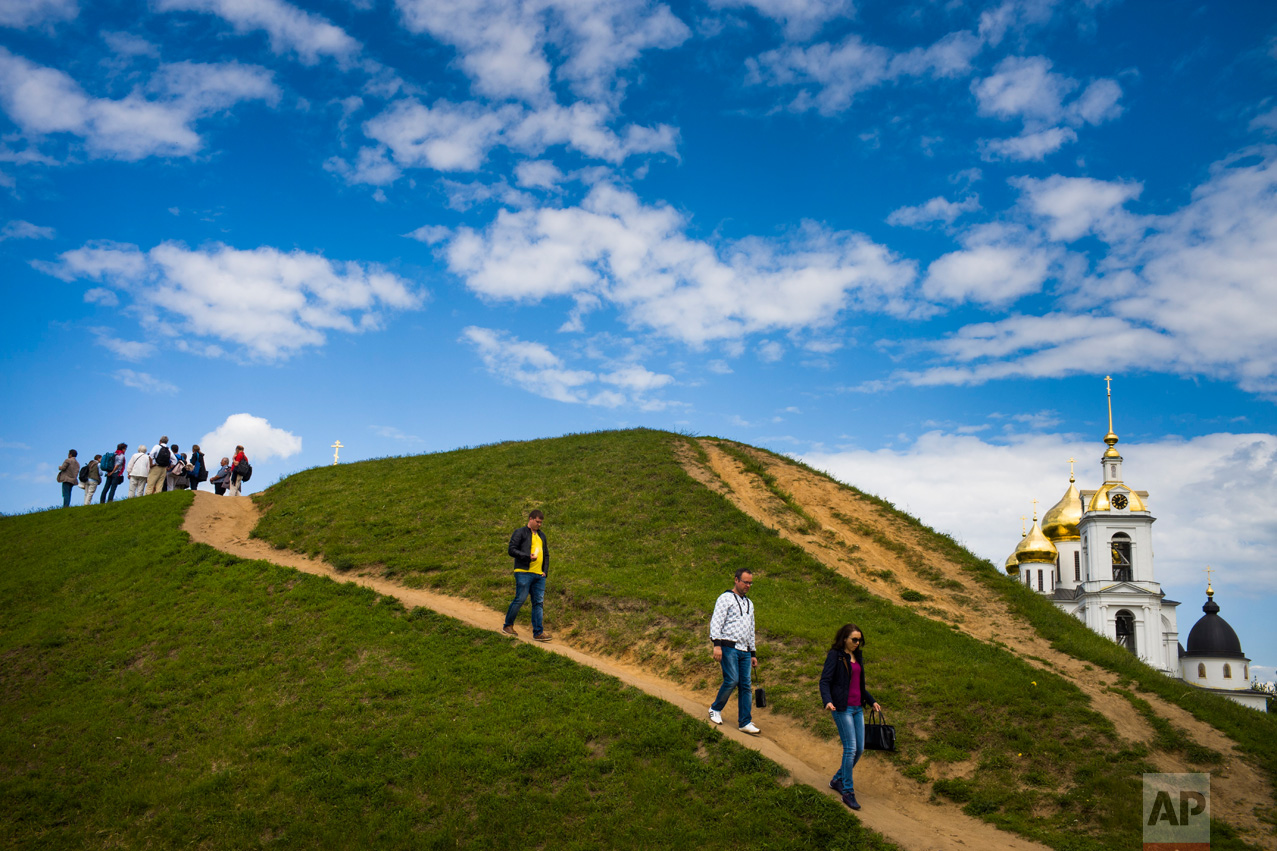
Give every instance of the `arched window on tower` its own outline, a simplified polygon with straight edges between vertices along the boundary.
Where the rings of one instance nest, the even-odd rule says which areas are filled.
[[[1073,553],[1074,557],[1074,577],[1075,581],[1081,581],[1080,562],[1080,552],[1076,551]]]
[[[1116,615],[1116,638],[1119,644],[1125,647],[1134,654],[1138,654],[1136,643],[1134,615],[1128,610],[1121,610]]]
[[[1131,544],[1129,536],[1120,532],[1113,535],[1111,542],[1112,572],[1114,581],[1132,581]]]
[[[1231,665],[1227,663],[1224,664],[1223,672],[1224,678],[1228,679],[1232,679]]]
[[[1206,673],[1206,666],[1202,663],[1198,663],[1198,678],[1205,678],[1207,674]]]

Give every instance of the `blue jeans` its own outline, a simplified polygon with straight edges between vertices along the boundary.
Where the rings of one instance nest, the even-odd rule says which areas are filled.
[[[63,507],[69,507],[71,496],[75,485],[66,482],[62,482]]]
[[[721,665],[723,673],[723,682],[711,707],[720,713],[734,691],[738,691],[738,726],[743,727],[751,722],[752,704],[752,692],[751,681],[752,661],[750,651],[740,651],[733,647],[722,647]]]
[[[515,572],[515,596],[507,612],[505,620],[505,626],[512,626],[523,603],[530,595],[532,600],[532,609],[531,616],[533,632],[536,636],[543,632],[543,604],[546,576],[527,572]]]
[[[99,500],[99,504],[114,501],[115,492],[122,480],[113,475],[109,475],[104,481],[103,490]]]
[[[843,747],[842,765],[833,778],[833,782],[841,783],[844,794],[854,794],[853,770],[864,750],[864,723],[863,708],[858,706],[854,707],[849,706],[845,711],[833,711],[832,715]]]

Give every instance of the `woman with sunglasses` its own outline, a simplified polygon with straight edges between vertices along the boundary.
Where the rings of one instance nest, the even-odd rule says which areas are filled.
[[[861,809],[854,792],[853,770],[864,749],[864,728],[863,707],[869,706],[881,713],[881,707],[865,688],[862,650],[865,642],[862,630],[854,624],[849,623],[842,626],[837,632],[827,653],[820,679],[820,693],[826,709],[831,712],[843,747],[842,764],[830,782],[830,787],[841,793],[843,802],[853,810]]]

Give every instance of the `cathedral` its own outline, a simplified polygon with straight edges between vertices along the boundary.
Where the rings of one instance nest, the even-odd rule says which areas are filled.
[[[1097,489],[1078,489],[1071,470],[1066,494],[1038,521],[1036,509],[1032,525],[1006,562],[1006,572],[1083,622],[1094,631],[1112,639],[1161,672],[1266,712],[1266,698],[1250,690],[1249,663],[1232,628],[1219,615],[1210,585],[1204,616],[1190,631],[1187,651],[1178,643],[1177,602],[1166,598],[1154,575],[1152,529],[1155,519],[1148,506],[1149,492],[1134,489],[1124,482],[1118,436],[1113,432],[1111,383],[1108,392],[1109,429],[1103,440],[1107,447],[1100,458],[1103,482]]]

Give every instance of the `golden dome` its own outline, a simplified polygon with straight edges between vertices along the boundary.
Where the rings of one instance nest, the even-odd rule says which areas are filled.
[[[1080,540],[1079,526],[1083,512],[1083,508],[1079,492],[1075,487],[1072,475],[1068,489],[1059,502],[1045,513],[1042,520],[1042,531],[1053,542]]]
[[[1122,483],[1105,483],[1093,494],[1087,507],[1087,511],[1111,511],[1110,491]],[[1142,501],[1141,497],[1134,490],[1127,490],[1129,502],[1128,507],[1130,511],[1148,511],[1147,507]]]
[[[1058,551],[1054,545],[1044,534],[1035,518],[1033,526],[1027,535],[1017,547],[1015,553],[1018,564],[1022,565],[1030,563],[1048,563],[1054,565],[1058,556]]]
[[[1018,551],[1013,551],[1006,560],[1004,567],[1005,571],[1008,575],[1015,576],[1019,574]]]

